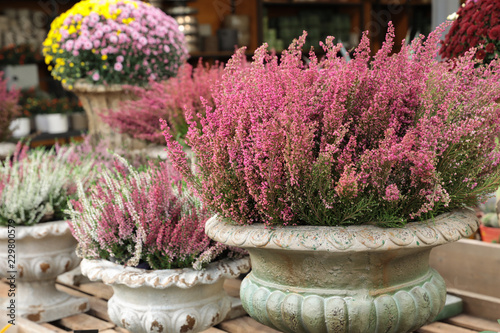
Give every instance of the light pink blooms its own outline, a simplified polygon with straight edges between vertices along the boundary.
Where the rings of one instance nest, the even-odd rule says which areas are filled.
[[[265,45],[258,49],[250,66],[240,66],[244,49],[240,49],[226,67],[222,80],[213,88],[214,107],[207,108],[205,117],[186,117],[190,126],[185,142],[192,147],[197,161],[197,175],[185,166],[185,154],[167,129],[165,134],[172,162],[202,197],[205,204],[236,223],[342,225],[375,222],[388,226],[426,218],[466,205],[473,206],[481,196],[494,191],[500,184],[500,150],[495,142],[495,135],[500,132],[500,107],[494,101],[500,97],[500,65],[497,59],[485,67],[477,67],[472,52],[454,61],[436,62],[439,38],[444,27],[440,27],[424,40],[420,38],[402,47],[400,53],[391,54],[395,29],[390,24],[385,42],[375,56],[371,58],[368,36],[364,35],[350,62],[336,56],[341,47],[328,38],[323,46],[326,56],[320,60],[311,52],[307,66],[302,62],[305,33],[283,53],[280,60],[267,52]]]

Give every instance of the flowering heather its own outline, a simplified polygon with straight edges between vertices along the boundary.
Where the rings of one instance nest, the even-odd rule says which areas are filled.
[[[213,107],[213,100],[211,96],[211,86],[222,77],[223,69],[222,65],[217,64],[212,67],[203,65],[200,59],[197,67],[193,68],[190,64],[186,64],[181,67],[177,76],[158,83],[152,82],[147,88],[135,87],[128,87],[137,99],[121,102],[116,111],[110,110],[108,114],[100,114],[101,118],[113,128],[119,129],[122,133],[126,133],[136,138],[160,144],[165,142],[158,122],[160,118],[166,119],[170,126],[172,135],[177,138],[184,138],[188,128],[184,114],[185,108],[191,109],[196,114],[205,114],[205,103]]]
[[[87,185],[93,176],[93,161],[89,159],[81,159],[76,163],[71,163],[69,158],[73,153],[73,148],[64,148],[57,151],[53,150],[36,149],[27,151],[28,147],[19,144],[12,159],[8,158],[0,163],[0,225],[6,226],[10,218],[18,225],[31,225],[42,222],[64,219],[66,215],[62,212],[67,206],[68,197],[72,196],[76,192],[75,179],[79,177]]]
[[[444,40],[440,52],[443,57],[450,58],[463,55],[471,48],[477,47],[475,54],[476,58],[486,63],[490,62],[498,55],[500,55],[500,2],[497,0],[468,0],[456,13],[456,18]]]
[[[162,10],[138,0],[84,0],[75,4],[72,8],[55,19],[52,23],[47,37],[43,44],[43,53],[47,64],[52,72],[52,76],[71,89],[76,80],[84,79],[91,83],[102,84],[121,84],[125,82],[136,85],[147,84],[149,80],[163,80],[176,74],[181,64],[185,62],[188,55],[184,36],[173,18],[165,14]]]
[[[464,205],[475,205],[480,197],[495,190],[500,184],[500,153],[494,138],[500,131],[500,106],[494,102],[500,90],[499,62],[495,59],[487,66],[475,66],[474,51],[449,62],[436,62],[439,37],[445,27],[440,27],[423,41],[423,35],[408,45],[402,44],[402,51],[391,56],[395,28],[390,25],[383,47],[371,58],[368,38],[365,34],[356,50],[354,59],[348,62],[336,56],[341,46],[333,44],[333,36],[322,45],[327,55],[319,61],[311,51],[307,67],[301,60],[306,34],[294,41],[280,59],[268,53],[265,45],[256,50],[253,63],[245,68],[238,65],[239,56],[235,56],[227,65],[222,80],[213,90],[215,108],[206,110],[206,117],[201,119],[202,130],[187,116],[190,127],[186,140],[196,155],[198,173],[192,175],[180,146],[168,131],[164,131],[172,161],[209,207],[237,223],[343,225],[373,222],[386,226],[400,225],[410,221],[428,218]]]
[[[113,260],[121,264],[143,267],[145,262],[151,269],[161,269],[193,267],[199,270],[206,264],[222,256],[233,256],[243,253],[239,249],[231,250],[226,246],[211,240],[204,234],[204,224],[211,214],[196,197],[192,196],[186,189],[180,175],[173,171],[171,166],[165,162],[151,163],[145,168],[139,170],[129,165],[122,157],[113,170],[105,170],[95,184],[86,192],[80,184],[78,188],[78,200],[72,200],[67,211],[70,215],[73,235],[79,242],[78,254],[83,258]]]
[[[10,137],[11,133],[9,129],[10,122],[20,115],[18,104],[19,96],[19,91],[15,89],[8,91],[7,88],[7,80],[5,80],[3,76],[3,72],[0,72],[0,142],[1,142]]]

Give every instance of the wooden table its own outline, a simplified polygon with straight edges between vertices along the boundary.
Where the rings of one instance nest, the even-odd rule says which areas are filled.
[[[21,318],[15,318],[18,325],[18,333],[63,333],[75,330],[98,329],[100,333],[129,333],[128,331],[118,327],[110,321],[107,311],[107,303],[113,292],[111,287],[98,282],[90,282],[75,286],[58,283],[56,288],[75,296],[83,296],[89,298],[91,309],[87,313],[76,315],[49,323],[37,324]],[[442,322],[436,322],[426,326],[417,331],[421,333],[468,333],[484,331],[500,331],[500,325],[493,321],[466,314],[462,314]],[[279,331],[269,328],[252,319],[237,306],[232,309],[232,315],[236,317],[228,319],[218,325],[203,332],[204,333],[252,333],[256,332],[271,333],[279,333]],[[240,279],[226,280],[225,287],[226,291],[233,297],[238,297]],[[1,295],[6,296],[7,286],[3,280],[0,284]]]

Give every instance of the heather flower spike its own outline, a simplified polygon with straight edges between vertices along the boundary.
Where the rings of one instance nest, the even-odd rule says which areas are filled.
[[[390,23],[384,45],[372,58],[368,37],[364,33],[352,60],[347,63],[337,55],[338,46],[329,37],[322,46],[326,51],[326,56],[319,60],[310,52],[308,64],[302,61],[303,54],[301,50],[306,34],[297,39],[279,58],[268,52],[265,44],[256,50],[253,63],[241,67],[242,49],[238,50],[228,64],[220,82],[212,87],[214,104],[198,122],[191,121],[186,140],[196,155],[198,174],[194,177],[186,166],[180,148],[166,131],[167,144],[174,164],[209,207],[236,223],[344,225],[374,222],[388,227],[426,218],[464,206],[473,206],[485,195],[494,191],[500,184],[500,152],[495,141],[495,133],[500,133],[500,107],[494,102],[500,91],[500,74],[498,58],[487,66],[477,68],[474,51],[452,61],[440,62],[436,60],[439,38],[445,26],[439,27],[426,38],[419,37],[407,45],[403,42],[400,53],[391,54],[394,41],[394,27]]]
[[[146,265],[153,269],[188,268],[202,269],[208,263],[221,258],[241,256],[244,252],[212,241],[204,233],[204,223],[212,214],[198,199],[187,190],[179,174],[166,162],[151,163],[139,170],[133,167],[123,158],[117,156],[117,168],[104,170],[94,185],[85,192],[80,182],[78,186],[78,200],[71,200],[67,212],[71,218],[70,224],[73,235],[79,242],[78,253],[82,258],[112,260],[120,264],[131,266]]]

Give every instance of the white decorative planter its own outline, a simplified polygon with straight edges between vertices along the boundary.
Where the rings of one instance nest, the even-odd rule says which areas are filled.
[[[81,265],[82,273],[87,276],[93,281],[100,280],[113,287],[114,293],[108,304],[108,314],[114,323],[134,333],[145,333],[149,332],[164,333],[181,333],[202,331],[222,321],[231,309],[231,302],[229,297],[223,289],[224,279],[237,277],[241,273],[250,271],[249,257],[236,260],[224,260],[212,263],[204,270],[196,271],[192,269],[146,270],[118,265],[105,260],[83,260]]]
[[[30,118],[25,117],[21,117],[13,120],[10,125],[9,128],[12,132],[12,136],[15,138],[19,138],[24,137],[30,134],[31,127],[30,124]]]
[[[244,248],[249,251],[252,263],[252,271],[241,284],[240,295],[243,306],[250,316],[263,324],[285,332],[398,332],[410,332],[432,321],[445,304],[446,288],[444,281],[436,271],[429,267],[429,255],[432,248],[470,235],[479,227],[474,211],[462,210],[452,213],[444,214],[428,222],[410,223],[404,228],[382,228],[372,225],[341,227],[325,227],[305,226],[266,228],[262,225],[238,226],[232,225],[215,216],[206,222],[206,233],[212,239],[230,245]]]
[[[46,322],[56,320],[89,310],[88,300],[83,298],[77,298],[56,290],[55,283],[57,276],[78,266],[80,261],[75,252],[77,241],[72,237],[67,221],[58,221],[38,224],[33,226],[18,226],[10,230],[15,230],[15,237],[9,237],[15,240],[15,268],[11,267],[7,250],[9,241],[8,227],[0,227],[0,275],[5,278],[14,274],[16,287],[16,314],[20,315],[36,322]]]
[[[69,129],[69,125],[68,116],[65,114],[55,113],[57,114],[48,114],[46,115],[47,123],[47,132],[51,134],[58,134],[67,132]]]
[[[35,116],[35,123],[36,131],[44,133],[48,131],[48,125],[47,118],[47,114],[39,114]]]
[[[12,154],[15,150],[16,148],[16,144],[9,142],[0,142],[0,159],[7,156]]]
[[[100,114],[106,114],[111,110],[115,110],[119,107],[119,103],[123,101],[130,100],[132,97],[122,86],[117,84],[108,86],[91,84],[84,81],[77,81],[72,90],[78,97],[81,102],[87,116],[89,133],[93,143],[97,143],[98,141],[103,139],[108,140],[111,147],[115,147],[126,146],[132,149],[141,149],[145,147],[146,143],[140,140],[134,139],[125,134],[121,134],[116,130],[112,128],[102,120]]]

